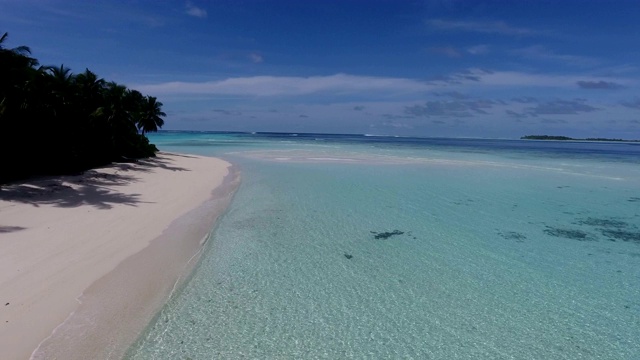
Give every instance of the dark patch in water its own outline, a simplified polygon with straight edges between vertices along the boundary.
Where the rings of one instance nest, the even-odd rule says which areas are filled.
[[[411,231],[410,231],[405,234],[410,237],[411,237],[416,240],[417,240],[417,237],[413,235]]]
[[[376,234],[374,237],[376,239],[387,239],[392,236],[396,235],[400,235],[404,234],[404,232],[397,230],[396,230],[389,232],[385,232],[379,233],[371,231],[371,233]]]
[[[462,205],[469,206],[476,201],[472,199],[464,199],[466,200],[462,200],[453,202],[453,204],[458,205]]]
[[[583,241],[592,241],[592,238],[588,235],[590,234],[580,230],[551,227],[547,226],[547,229],[543,230],[547,234],[556,237],[560,237],[574,240]]]
[[[498,232],[499,235],[505,239],[510,240],[515,240],[518,242],[524,242],[527,238],[524,234],[512,231],[508,231],[510,232]]]
[[[631,202],[640,202],[640,197],[631,197],[626,201]]]
[[[616,229],[615,230],[611,229],[601,229],[602,235],[608,237],[610,241],[615,241],[620,240],[626,242],[634,242],[640,244],[640,232],[635,232]]]
[[[353,257],[353,255],[346,253],[344,253],[345,258],[350,259],[354,258]]]
[[[558,189],[569,188],[571,187],[569,186],[557,186]]]
[[[593,226],[608,228],[621,228],[629,226],[629,224],[623,221],[612,219],[596,218],[588,217],[588,218],[580,220],[575,224]]]
[[[4,226],[0,225],[0,233],[7,233],[24,230],[28,228],[17,226]]]

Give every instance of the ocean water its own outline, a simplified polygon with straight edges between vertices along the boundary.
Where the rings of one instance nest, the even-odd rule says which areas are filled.
[[[128,354],[128,359],[625,359],[640,359],[640,144],[462,139],[428,139],[316,134],[249,134],[164,132],[150,138],[161,150],[221,157],[234,163],[241,170],[242,182],[227,213],[219,221],[200,264],[188,283],[173,297]]]

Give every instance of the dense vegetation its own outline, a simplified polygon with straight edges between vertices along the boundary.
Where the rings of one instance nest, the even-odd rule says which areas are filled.
[[[573,140],[575,139],[569,137],[563,136],[559,136],[539,135],[529,135],[521,137],[521,139],[538,140]]]
[[[563,136],[538,135],[537,135],[529,135],[521,137],[521,139],[534,140],[563,140],[586,141],[599,141],[622,142],[639,142],[640,140],[626,140],[622,139],[602,138],[586,138],[582,139],[578,138],[574,138]]]
[[[0,38],[0,183],[36,175],[73,173],[118,161],[125,161],[154,156],[158,149],[146,139],[145,133],[156,131],[164,124],[162,105],[155,97],[147,96],[114,82],[108,82],[87,69],[79,74],[72,74],[69,68],[64,67],[40,66],[26,46],[6,48],[7,33]]]

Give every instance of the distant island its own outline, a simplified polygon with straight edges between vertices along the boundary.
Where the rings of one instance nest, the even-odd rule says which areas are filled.
[[[566,141],[595,141],[618,142],[640,142],[640,140],[627,140],[623,139],[601,138],[573,138],[565,136],[538,135],[527,135],[522,137],[519,139],[532,140],[543,140]]]

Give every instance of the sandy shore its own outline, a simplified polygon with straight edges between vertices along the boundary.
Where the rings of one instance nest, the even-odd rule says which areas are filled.
[[[0,359],[95,359],[120,358],[161,307],[173,290],[195,265],[215,220],[228,205],[239,179],[229,163],[213,158],[161,153],[157,158],[133,164],[121,164],[89,171],[81,175],[45,178],[3,186],[0,192]]]

